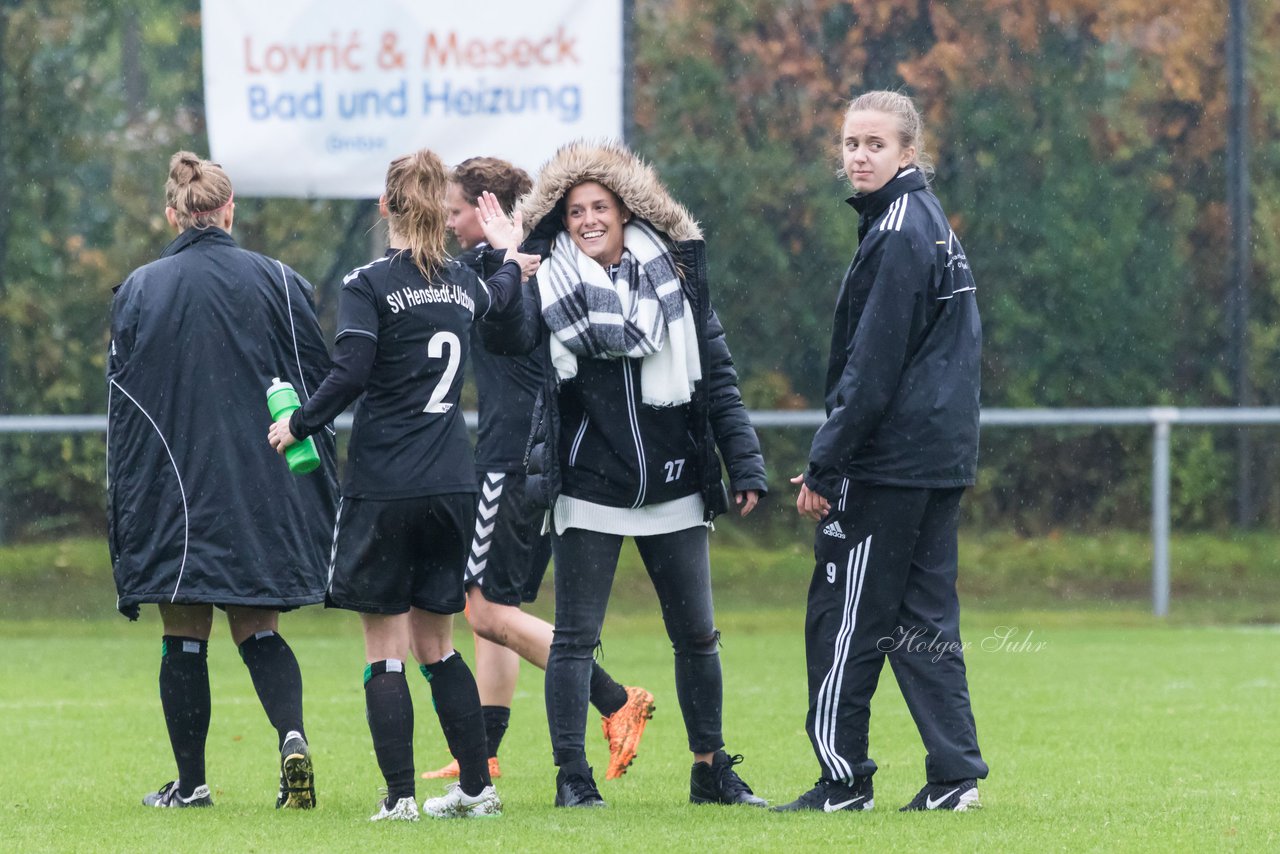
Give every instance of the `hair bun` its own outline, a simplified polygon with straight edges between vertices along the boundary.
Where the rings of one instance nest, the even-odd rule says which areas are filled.
[[[172,155],[169,166],[169,178],[181,186],[193,183],[203,178],[203,161],[199,156],[189,151],[179,151]]]
[[[219,164],[203,159],[191,151],[181,150],[172,155],[169,162],[169,176],[165,186],[166,206],[172,208],[177,214],[179,224],[184,228],[195,226],[203,228],[220,224],[223,211],[233,197],[233,188],[229,178]]]

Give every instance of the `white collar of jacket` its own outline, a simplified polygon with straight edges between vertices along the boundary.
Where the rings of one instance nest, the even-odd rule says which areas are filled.
[[[845,201],[860,213],[860,234],[896,200],[907,193],[928,188],[928,182],[919,167],[909,166],[899,170],[896,176],[879,189],[870,193],[854,195]]]

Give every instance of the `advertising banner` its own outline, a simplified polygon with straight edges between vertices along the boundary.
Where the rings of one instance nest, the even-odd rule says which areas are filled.
[[[575,139],[622,136],[622,0],[488,0],[480,5],[424,0],[202,0],[204,93],[211,158],[224,165],[242,196],[376,198],[381,192],[388,161],[422,147],[433,149],[449,166],[478,154],[501,157],[533,171],[561,145]]]

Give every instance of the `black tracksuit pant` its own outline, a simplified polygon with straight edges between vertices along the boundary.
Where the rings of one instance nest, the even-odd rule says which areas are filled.
[[[963,488],[937,489],[876,486],[845,481],[845,492],[816,528],[815,569],[809,592],[805,627],[809,704],[806,726],[825,779],[844,781],[873,774],[877,766],[868,756],[869,707],[884,661],[888,658],[927,751],[925,766],[929,783],[986,777],[987,769],[978,748],[959,633],[959,604],[956,590],[958,515]]]

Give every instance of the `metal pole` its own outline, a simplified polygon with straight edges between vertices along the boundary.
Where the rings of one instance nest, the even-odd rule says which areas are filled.
[[[1229,312],[1231,363],[1232,377],[1236,406],[1250,407],[1252,398],[1248,348],[1250,241],[1251,224],[1248,161],[1248,108],[1246,82],[1246,0],[1230,0],[1226,49],[1228,104],[1227,148],[1226,153],[1229,265]],[[1250,527],[1254,521],[1253,492],[1253,456],[1249,432],[1241,428],[1237,433],[1237,463],[1236,516],[1239,527]]]
[[[368,233],[368,258],[379,258],[383,256],[389,247],[389,230],[386,220],[381,218],[379,204],[376,200],[363,200],[360,204],[360,215],[372,221]],[[371,206],[365,203],[372,202]]]
[[[635,58],[635,0],[622,0],[622,50],[624,66],[622,70],[622,126],[623,140],[630,148],[635,148],[634,90]]]
[[[1170,443],[1171,421],[1176,415],[1176,410],[1156,410],[1153,414],[1156,418],[1154,430],[1152,500],[1152,529],[1153,551],[1152,586],[1153,614],[1158,617],[1167,617],[1170,595],[1169,552],[1170,514]]]
[[[9,75],[4,48],[6,43],[11,8],[14,2],[0,2],[0,302],[6,298],[7,265],[13,181],[8,166],[9,155],[7,106],[4,94],[8,84],[6,79]],[[6,456],[8,445],[7,439],[0,442],[0,545],[4,545],[8,537],[8,518],[10,499],[9,465]],[[11,403],[6,392],[8,385],[8,340],[10,336],[6,322],[0,320],[0,412],[11,412]]]

